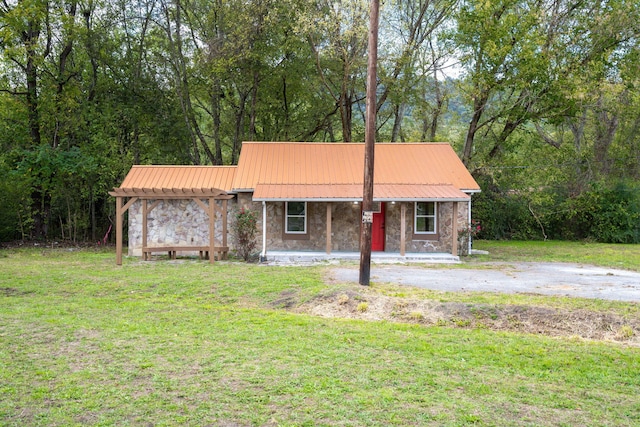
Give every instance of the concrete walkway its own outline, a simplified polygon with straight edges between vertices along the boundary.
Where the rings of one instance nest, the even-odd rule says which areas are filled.
[[[271,251],[267,253],[265,264],[299,264],[336,262],[345,260],[352,261],[360,261],[360,252],[332,252],[330,255],[324,252],[302,251]],[[460,263],[460,257],[445,253],[407,253],[402,257],[400,253],[386,252],[372,252],[371,261],[374,264],[421,263]]]

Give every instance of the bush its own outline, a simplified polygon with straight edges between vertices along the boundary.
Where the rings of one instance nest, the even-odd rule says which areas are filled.
[[[619,182],[610,187],[597,183],[592,185],[591,189],[575,197],[565,200],[565,214],[562,231],[563,235],[581,239],[588,239],[604,243],[640,243],[640,187],[623,182]]]
[[[505,190],[498,187],[490,177],[482,176],[477,178],[482,189],[481,193],[473,195],[473,218],[483,225],[477,236],[479,239],[498,240],[507,239],[524,240],[541,238],[540,229],[529,209],[528,194]]]
[[[4,242],[27,238],[32,224],[32,217],[29,208],[29,190],[27,185],[20,179],[0,165],[0,242]]]
[[[480,175],[477,179],[483,191],[473,197],[473,218],[482,223],[482,229],[478,235],[479,239],[499,240],[504,239],[525,240],[545,238],[563,240],[588,240],[604,243],[640,243],[640,184],[623,181],[613,183],[593,182],[589,189],[577,195],[570,195],[566,188],[542,188],[529,191],[514,191],[499,187],[491,177]]]
[[[243,208],[236,212],[234,219],[231,226],[232,234],[234,239],[236,251],[240,257],[249,262],[249,260],[256,247],[257,221],[257,216],[255,212]]]

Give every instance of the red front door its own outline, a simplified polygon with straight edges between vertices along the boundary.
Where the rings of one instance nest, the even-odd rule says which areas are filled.
[[[380,206],[380,212],[375,213],[373,214],[372,235],[372,242],[371,251],[384,251],[385,247],[385,203],[381,201]]]

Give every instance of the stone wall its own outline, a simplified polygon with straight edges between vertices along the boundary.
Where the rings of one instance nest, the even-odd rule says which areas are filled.
[[[326,251],[326,203],[312,202],[307,203],[307,225],[308,233],[305,237],[291,235],[285,236],[283,232],[284,226],[284,202],[267,202],[267,252],[272,250],[313,251]],[[352,203],[332,203],[332,251],[358,251],[359,235],[360,206]],[[252,202],[249,193],[240,193],[238,197],[238,208],[250,209],[256,212],[258,216],[258,245],[260,252],[262,249],[262,202]]]
[[[267,214],[269,221],[267,228],[267,251],[272,250],[301,250],[326,251],[326,203],[311,202],[307,203],[308,215],[308,237],[296,239],[283,238],[284,218],[284,202],[272,202],[267,204]],[[331,251],[359,251],[359,247],[361,216],[360,204],[331,202],[331,216],[332,220],[331,231]],[[406,252],[437,252],[452,253],[452,216],[453,202],[438,203],[438,216],[437,220],[438,234],[437,240],[412,240],[414,221],[413,217],[415,204],[411,202],[406,202]],[[401,203],[386,203],[385,238],[385,252],[400,252],[400,237]],[[458,210],[457,229],[463,229],[468,219],[468,203],[458,203]]]
[[[153,246],[187,245],[204,246],[209,244],[208,216],[194,200],[163,200],[148,216],[148,245]],[[406,252],[435,252],[452,253],[452,216],[453,202],[442,202],[437,204],[437,216],[438,240],[413,240],[414,212],[415,203],[411,202],[385,203],[386,218],[385,223],[385,252],[400,252],[400,224],[402,203],[406,204]],[[326,251],[326,203],[312,202],[307,203],[307,221],[308,235],[303,238],[297,238],[283,234],[284,222],[284,202],[267,202],[267,252],[274,250],[287,250]],[[361,205],[350,202],[331,202],[332,252],[357,252],[359,247],[361,216]],[[258,217],[257,252],[262,251],[262,202],[252,202],[251,193],[239,193],[236,198],[228,202],[228,244],[232,252],[234,245],[231,230],[232,220],[236,211],[241,208],[253,210]],[[138,201],[129,208],[129,255],[140,256],[142,244],[142,203]],[[464,229],[468,219],[468,203],[459,203],[457,229]],[[216,220],[216,242],[222,242],[222,223],[221,212],[218,212]],[[218,208],[222,208],[222,202],[218,201]]]
[[[386,212],[385,231],[386,235],[385,250],[391,252],[400,252],[400,247],[401,205],[404,203],[406,207],[406,252],[427,253],[431,252],[452,253],[452,244],[453,202],[441,202],[437,203],[437,240],[417,240],[412,239],[414,226],[414,215],[415,203],[411,202],[400,202],[394,204],[386,203]],[[458,203],[457,229],[460,230],[464,228],[468,221],[468,203]]]
[[[147,246],[209,246],[209,217],[196,202],[190,199],[182,200],[162,200],[159,205],[148,214],[147,225]],[[139,199],[128,209],[128,255],[133,256],[141,256],[142,244],[142,203]],[[216,201],[219,210],[216,215],[215,232],[215,240],[220,245],[222,241],[222,201]],[[228,203],[229,209],[234,203]],[[153,201],[148,201],[149,207]]]
[[[326,251],[326,203],[314,202],[307,203],[307,228],[308,232],[306,236],[284,235],[284,202],[267,203],[267,210],[269,221],[267,229],[267,250],[291,250]],[[332,225],[331,229],[332,251],[357,251],[359,246],[360,220],[360,206],[352,203],[331,203],[331,209]]]

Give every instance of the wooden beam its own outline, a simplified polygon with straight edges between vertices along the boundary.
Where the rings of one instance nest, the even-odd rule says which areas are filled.
[[[204,212],[208,214],[210,207],[207,206],[203,201],[198,198],[193,198],[193,199],[204,211]],[[214,200],[212,199],[211,199],[209,200]]]
[[[149,207],[148,208],[147,213],[151,213],[162,201],[163,200],[157,200]]]
[[[222,246],[224,247],[228,247],[227,243],[228,223],[227,225],[228,219],[228,201],[229,200],[226,199],[222,200]],[[225,259],[226,257],[226,251],[225,253]]]
[[[209,247],[210,245],[209,253],[210,263],[213,264],[215,263],[215,225],[216,205],[215,200],[212,196],[209,200],[209,230],[210,238]]]
[[[452,222],[452,255],[457,257],[458,253],[458,241],[457,243],[458,237],[458,202],[453,202],[452,217],[453,215]]]
[[[128,210],[138,199],[138,197],[131,197],[128,202],[123,206],[122,211],[123,216],[124,214],[124,213],[128,211]]]
[[[400,235],[401,233],[400,240],[400,255],[405,257],[406,245],[406,203],[401,202],[401,212]]]
[[[123,197],[116,197],[116,265],[122,265],[122,255],[123,247],[122,249],[123,241],[123,218],[124,214],[123,209]]]
[[[148,203],[147,199],[142,199],[142,248],[146,248],[148,246],[147,243],[147,212],[148,214],[147,207],[147,203]],[[143,255],[143,260],[147,260],[147,256],[144,252]],[[150,255],[149,253],[149,257],[150,259]]]
[[[328,202],[326,205],[326,253],[331,255],[332,241],[332,235],[331,237],[332,229],[332,203]]]
[[[116,265],[122,265],[123,247],[123,229],[124,215],[132,205],[134,203],[138,200],[138,197],[132,197],[123,205],[124,196],[114,196],[116,199]]]

